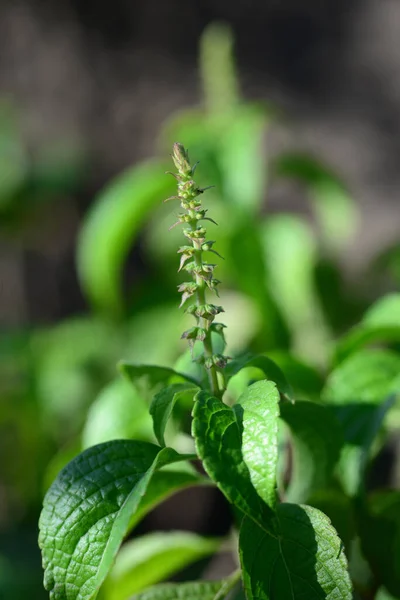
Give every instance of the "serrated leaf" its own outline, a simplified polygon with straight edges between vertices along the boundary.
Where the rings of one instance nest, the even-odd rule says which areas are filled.
[[[344,442],[343,433],[339,422],[327,407],[310,402],[304,401],[297,401],[294,405],[287,403],[281,405],[281,417],[290,429],[293,448],[293,470],[289,486],[285,495],[288,502],[304,503],[310,498],[311,494],[323,488],[328,484],[340,455],[340,452]]]
[[[400,596],[400,567],[399,563],[400,543],[400,491],[384,491],[372,494],[368,499],[366,506],[357,512],[362,551],[367,559],[378,582],[385,586],[388,591],[396,597]]]
[[[195,439],[196,449],[206,471],[231,503],[244,513],[248,515],[257,522],[273,525],[273,514],[271,510],[261,499],[252,484],[249,469],[246,464],[242,452],[242,446],[243,426],[242,419],[238,417],[238,413],[205,391],[201,391],[197,394],[193,412],[192,433]]]
[[[245,591],[248,600],[352,600],[351,584],[347,569],[347,563],[339,537],[326,516],[315,508],[290,504],[280,504],[277,512],[279,530],[276,536],[270,534],[246,517],[241,526],[239,545]]]
[[[139,537],[128,542],[124,545],[118,555],[114,566],[104,584],[102,589],[105,593],[107,600],[128,600],[134,594],[169,577],[190,564],[217,551],[221,543],[219,539],[204,538],[196,534],[177,531],[179,532],[158,532]]]
[[[148,408],[147,404],[137,390],[130,385],[125,379],[120,378],[113,381],[102,390],[90,407],[82,435],[83,449],[100,443],[117,439],[139,439],[149,441],[153,440],[151,424],[151,419],[148,413]]]
[[[231,577],[217,581],[205,581],[178,583],[168,583],[155,586],[135,596],[130,600],[223,600],[232,589],[238,579],[238,574],[234,573]]]
[[[154,433],[160,445],[165,446],[164,434],[167,423],[172,413],[174,406],[177,402],[190,396],[193,398],[198,390],[198,387],[193,387],[193,384],[184,383],[182,384],[174,384],[164,388],[154,396],[153,400],[150,407],[150,413],[153,419]]]
[[[245,368],[251,367],[259,369],[264,373],[265,378],[274,382],[281,393],[290,399],[293,399],[293,392],[291,387],[287,381],[284,374],[274,361],[263,355],[255,355],[247,354],[244,356],[229,362],[224,371],[227,381],[241,370]]]
[[[265,502],[269,506],[274,510],[276,506],[276,475],[278,456],[278,424],[280,396],[275,383],[263,380],[252,384],[240,397],[237,404],[233,408],[238,422],[242,421],[243,430],[242,439],[242,450],[243,458],[249,470],[251,482],[259,495]]]
[[[86,216],[78,241],[77,258],[78,271],[82,286],[88,297],[98,308],[113,312],[120,312],[123,305],[120,280],[123,262],[136,234],[150,210],[173,192],[174,184],[164,173],[166,169],[160,162],[147,162],[139,165],[123,173],[115,179],[102,191]]]
[[[349,332],[338,344],[335,354],[335,358],[336,362],[341,362],[348,356],[363,346],[373,343],[383,343],[396,342],[400,341],[400,294],[390,294],[376,302],[366,313],[360,323]]]
[[[187,459],[188,456],[178,454],[168,447],[163,449],[146,442],[119,440],[89,448],[69,463],[61,472],[46,494],[39,524],[40,531],[39,540],[45,571],[45,588],[49,591],[51,600],[90,600],[94,599],[112,564],[128,528],[130,519],[137,509],[155,471],[165,465]]]

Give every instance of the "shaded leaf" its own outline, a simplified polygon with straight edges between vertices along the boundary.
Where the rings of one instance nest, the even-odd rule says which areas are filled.
[[[198,387],[193,387],[193,384],[184,383],[182,384],[174,384],[164,388],[154,396],[153,400],[150,407],[150,413],[153,419],[154,433],[160,445],[165,446],[164,434],[167,423],[172,413],[175,403],[189,397],[194,398],[194,396],[198,390]]]
[[[293,398],[293,392],[291,387],[287,381],[285,376],[276,363],[267,357],[262,355],[255,355],[247,354],[244,356],[229,362],[224,371],[225,375],[228,380],[235,375],[242,369],[249,367],[253,367],[261,370],[264,374],[265,378],[274,382],[281,393],[289,398]]]
[[[50,595],[51,600],[89,600],[94,599],[112,564],[128,528],[130,519],[137,509],[155,470],[167,464],[187,459],[186,455],[180,455],[170,448],[161,449],[151,443],[120,440],[97,445],[83,452],[64,468],[50,488],[45,497],[39,525],[40,529],[39,541],[45,570],[44,584]]]
[[[339,537],[326,516],[315,508],[290,504],[280,504],[277,513],[279,525],[277,536],[273,536],[246,517],[243,522],[240,533],[240,554],[247,600],[302,600],[306,598],[310,600],[352,600],[351,582],[347,570],[347,563]]]
[[[238,576],[235,572],[231,577],[218,581],[205,581],[178,583],[168,583],[155,586],[135,596],[130,600],[223,600],[231,590],[238,579]]]
[[[288,502],[304,503],[308,500],[311,494],[325,487],[329,482],[332,476],[334,468],[339,458],[341,449],[344,442],[343,434],[340,424],[333,414],[325,407],[315,403],[304,401],[297,401],[296,404],[283,403],[281,407],[281,417],[290,429],[293,448],[293,471],[285,497]]]

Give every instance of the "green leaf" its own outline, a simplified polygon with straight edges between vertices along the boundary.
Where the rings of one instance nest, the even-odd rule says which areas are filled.
[[[385,491],[375,493],[370,496],[366,507],[358,511],[359,527],[362,551],[367,559],[378,582],[385,586],[389,592],[396,597],[400,596],[400,566],[399,562],[400,544],[400,491]]]
[[[327,354],[330,335],[322,311],[315,283],[314,275],[317,258],[317,248],[315,235],[311,227],[302,218],[292,215],[278,215],[269,218],[266,222],[261,224],[261,235],[264,259],[267,269],[268,284],[275,301],[286,321],[293,338],[291,345],[295,353],[317,364],[323,364]]]
[[[277,364],[284,374],[293,390],[293,393],[296,398],[312,399],[319,400],[323,384],[323,379],[320,373],[313,367],[294,356],[284,351],[274,351],[268,353],[269,357]]]
[[[78,272],[83,289],[96,307],[109,312],[118,313],[122,310],[121,275],[124,260],[129,249],[132,245],[136,234],[153,207],[160,203],[174,191],[173,181],[164,174],[165,168],[160,162],[148,162],[137,166],[123,173],[104,189],[87,215],[78,240],[77,258]]]
[[[278,508],[279,533],[274,537],[249,519],[245,517],[241,527],[239,544],[245,591],[248,600],[322,600],[352,600],[351,582],[347,570],[347,563],[339,537],[326,516],[315,508],[290,504],[280,504]]]
[[[187,459],[186,455],[180,455],[168,448],[163,449],[146,442],[119,440],[98,445],[86,450],[65,467],[46,494],[39,524],[40,531],[39,540],[45,571],[44,587],[49,591],[51,600],[90,600],[94,599],[112,564],[129,525],[130,519],[137,509],[155,470],[165,465]]]
[[[189,532],[159,532],[146,535],[127,542],[122,548],[117,557],[116,562],[105,582],[103,587],[107,600],[128,600],[134,594],[169,577],[190,564],[199,560],[217,551],[221,543],[220,539],[208,539]]]
[[[331,372],[327,380],[323,393],[323,399],[330,404],[341,405],[360,403],[368,403],[377,404],[399,389],[400,355],[387,350],[365,349],[350,356]]]
[[[325,487],[332,476],[334,468],[339,458],[341,449],[344,442],[342,429],[338,421],[328,408],[315,403],[304,401],[297,401],[295,405],[284,403],[281,407],[281,417],[290,429],[293,448],[293,473],[285,496],[288,502],[304,503],[308,500],[311,494]]]
[[[274,382],[264,380],[252,384],[240,397],[233,409],[236,415],[237,421],[242,420],[243,431],[242,440],[242,450],[243,458],[249,470],[251,482],[261,498],[274,510],[276,506],[276,476],[278,456],[278,439],[279,393]]]
[[[341,362],[348,356],[363,346],[373,343],[383,343],[396,342],[400,341],[400,294],[390,294],[376,302],[365,314],[360,324],[353,328],[339,343],[336,350],[335,357],[336,362]]]
[[[362,490],[363,480],[373,441],[380,429],[387,412],[393,405],[400,390],[400,356],[386,350],[362,350],[346,359],[329,376],[322,396],[330,405],[333,412],[340,422],[344,433],[346,445],[340,459],[339,470],[343,484],[347,493],[353,495]]]
[[[167,423],[172,413],[174,406],[178,401],[186,399],[189,397],[193,398],[199,387],[195,387],[191,384],[183,383],[185,384],[174,384],[164,388],[154,396],[153,400],[150,407],[150,413],[153,419],[154,433],[160,445],[165,446],[164,434]]]
[[[150,441],[153,439],[150,417],[147,404],[135,388],[124,379],[120,378],[112,382],[103,389],[90,407],[82,436],[82,442],[84,448],[115,439],[128,439],[132,438]]]
[[[344,544],[346,551],[350,550],[350,545],[356,536],[356,527],[354,515],[352,499],[348,497],[340,487],[329,487],[318,491],[311,496],[308,503],[328,516]],[[351,550],[355,548],[352,545]]]
[[[242,419],[238,410],[235,411],[205,391],[201,391],[197,394],[193,412],[192,433],[195,439],[196,449],[206,471],[215,482],[219,488],[233,505],[259,523],[269,523],[273,517],[272,511],[261,499],[252,484],[249,469],[245,463],[241,448],[242,444],[243,428]]]
[[[233,575],[225,579],[218,581],[205,581],[178,583],[168,583],[155,586],[135,596],[130,600],[223,600],[232,589],[238,580],[238,574],[234,573]]]
[[[242,357],[231,361],[227,365],[224,371],[227,380],[239,373],[239,371],[245,368],[252,367],[259,369],[264,373],[265,378],[274,382],[276,385],[280,393],[290,399],[293,399],[293,392],[291,387],[287,381],[285,376],[279,367],[272,360],[265,356],[261,355],[255,355],[247,354]]]
[[[162,367],[150,365],[142,365],[132,364],[121,360],[118,365],[120,371],[128,380],[135,384],[140,379],[144,378],[151,389],[160,384],[178,383],[184,381],[197,385],[197,381],[190,375],[177,372],[173,369],[168,367]]]

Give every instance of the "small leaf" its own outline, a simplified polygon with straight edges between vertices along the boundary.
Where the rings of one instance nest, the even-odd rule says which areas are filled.
[[[295,405],[284,403],[281,407],[281,417],[290,429],[293,448],[293,473],[285,497],[288,502],[304,503],[310,498],[311,494],[325,487],[332,476],[334,468],[339,458],[341,449],[344,442],[342,429],[339,422],[327,407],[310,402],[304,401],[297,401]]]
[[[324,381],[322,376],[315,368],[285,351],[274,351],[268,353],[269,356],[282,371],[293,389],[293,393],[296,398],[307,399],[312,399],[319,400]]]
[[[177,372],[173,369],[168,367],[162,367],[150,365],[145,365],[133,364],[123,361],[121,361],[118,366],[122,374],[130,381],[135,384],[139,380],[143,378],[147,381],[149,387],[152,388],[160,384],[165,384],[182,382],[186,381],[191,383],[197,385],[196,380],[190,375]]]
[[[241,396],[233,409],[238,419],[242,419],[243,428],[242,447],[243,458],[249,470],[251,481],[259,496],[274,510],[276,506],[276,475],[278,455],[278,437],[279,393],[274,382],[264,380],[252,384]]]
[[[172,413],[175,404],[181,399],[190,396],[193,398],[198,390],[198,387],[193,387],[193,384],[185,383],[180,384],[174,384],[164,388],[154,396],[153,400],[150,407],[150,413],[153,419],[154,433],[160,445],[165,446],[164,434],[167,423]]]
[[[360,324],[353,328],[339,343],[336,350],[335,357],[336,362],[340,362],[360,348],[368,344],[375,343],[383,343],[396,342],[400,341],[400,294],[391,294],[379,300],[366,312]]]
[[[45,588],[49,591],[51,600],[90,600],[94,599],[112,564],[121,543],[128,529],[130,519],[137,509],[155,470],[167,464],[187,459],[186,455],[180,455],[168,448],[163,449],[146,442],[119,440],[98,445],[88,449],[73,460],[63,469],[46,494],[39,524],[40,531],[39,540],[45,571]]]
[[[129,249],[133,244],[135,236],[151,209],[172,193],[175,185],[165,175],[163,165],[157,162],[147,162],[139,165],[123,173],[109,184],[100,194],[87,215],[78,240],[77,261],[79,275],[82,286],[87,295],[97,308],[118,313],[122,310],[121,275],[124,260]]]
[[[232,589],[239,577],[235,573],[233,576],[219,581],[205,581],[178,583],[168,583],[155,586],[139,594],[132,597],[131,600],[223,600]]]
[[[233,505],[259,523],[272,523],[273,515],[272,511],[260,498],[252,484],[249,469],[245,463],[241,448],[242,444],[243,428],[242,420],[238,418],[238,413],[205,391],[201,391],[197,394],[193,412],[192,433],[195,439],[196,449],[206,471]]]
[[[228,380],[235,375],[242,369],[249,367],[253,367],[261,370],[267,379],[273,381],[276,385],[280,393],[281,393],[291,400],[293,397],[293,392],[291,387],[287,381],[285,376],[279,367],[272,360],[265,356],[261,355],[255,355],[247,354],[240,358],[230,361],[225,370],[225,374]]]
[[[396,597],[400,597],[400,567],[399,563],[400,541],[400,491],[384,491],[372,494],[369,498],[366,507],[358,511],[359,527],[362,551],[367,559],[378,582],[385,586],[389,592]]]
[[[169,577],[189,565],[217,551],[221,543],[220,539],[208,539],[189,532],[157,532],[136,538],[126,543],[118,554],[115,564],[104,584],[103,588],[108,600],[128,600],[134,594]]]
[[[240,533],[240,554],[247,600],[352,600],[351,582],[347,570],[347,563],[339,537],[326,516],[315,508],[290,504],[280,504],[278,508],[279,531],[277,536],[273,536],[246,517],[243,521]]]

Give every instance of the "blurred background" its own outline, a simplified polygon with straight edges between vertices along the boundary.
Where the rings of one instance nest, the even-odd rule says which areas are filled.
[[[228,354],[267,350],[281,365],[294,364],[312,374],[316,398],[330,360],[333,341],[360,319],[369,304],[384,293],[397,290],[400,282],[400,103],[400,4],[395,0],[315,1],[209,0],[116,0],[112,3],[70,0],[1,0],[0,11],[0,599],[45,598],[37,539],[37,522],[43,495],[59,469],[85,446],[119,437],[152,438],[145,397],[117,376],[117,360],[185,367],[185,348],[179,339],[187,320],[178,307],[177,249],[183,242],[178,228],[168,232],[178,208],[161,202],[174,191],[174,180],[168,177],[170,145],[177,140],[189,148],[193,161],[200,160],[198,184],[216,186],[203,199],[219,227],[210,224],[209,235],[225,259],[219,262],[222,302],[226,312]],[[182,523],[170,507],[168,523],[217,535],[230,526],[218,517],[218,500],[195,492],[191,517]]]

